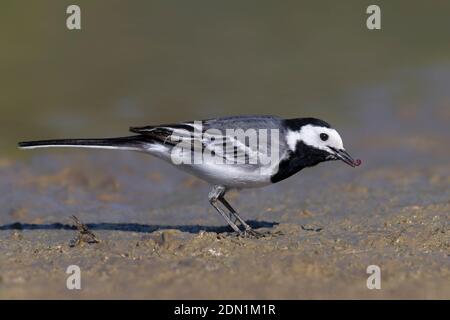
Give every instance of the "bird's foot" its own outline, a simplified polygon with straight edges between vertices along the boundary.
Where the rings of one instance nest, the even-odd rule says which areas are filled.
[[[284,233],[278,231],[276,232],[267,231],[263,232],[256,231],[251,228],[250,228],[236,232],[228,233],[228,236],[239,239],[255,239],[270,238],[281,235]]]
[[[266,234],[256,231],[250,228],[248,228],[240,233],[240,236],[244,238],[250,238],[259,239],[267,236],[266,235]]]

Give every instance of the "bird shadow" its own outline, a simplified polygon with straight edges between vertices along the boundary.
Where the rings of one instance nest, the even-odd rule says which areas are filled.
[[[192,225],[153,225],[133,223],[87,223],[86,225],[91,231],[100,230],[132,232],[145,233],[151,233],[160,230],[175,229],[183,232],[194,233],[198,233],[202,231],[209,232],[222,233],[233,232],[230,226],[214,226]],[[70,224],[55,223],[47,224],[34,224],[15,222],[10,224],[0,225],[0,231],[11,230],[77,230],[77,226]],[[250,221],[246,221],[253,229],[266,228],[272,228],[280,223],[274,222],[248,220]]]

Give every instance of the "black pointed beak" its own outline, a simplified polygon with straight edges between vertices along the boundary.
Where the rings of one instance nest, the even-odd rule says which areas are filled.
[[[353,167],[359,166],[361,164],[361,160],[358,159],[356,160],[353,159],[348,152],[343,149],[337,150],[339,149],[331,148],[334,152],[334,156],[335,155],[337,159],[341,160],[350,166]]]

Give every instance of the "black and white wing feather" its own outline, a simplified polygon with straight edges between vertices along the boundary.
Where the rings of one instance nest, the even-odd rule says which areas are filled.
[[[132,132],[151,137],[156,140],[165,145],[174,146],[182,141],[186,145],[190,145],[193,152],[206,152],[210,155],[220,157],[228,163],[236,163],[248,165],[256,164],[258,160],[264,157],[268,157],[271,149],[275,147],[282,152],[286,149],[286,144],[283,138],[283,132],[279,132],[282,120],[276,117],[268,116],[242,116],[240,117],[231,117],[156,126],[135,127],[129,128]],[[272,139],[271,134],[275,133],[271,130],[278,130],[276,140]]]

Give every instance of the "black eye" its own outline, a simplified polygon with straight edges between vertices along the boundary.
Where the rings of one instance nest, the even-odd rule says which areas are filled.
[[[328,134],[324,133],[322,133],[321,132],[320,137],[322,141],[327,141],[329,137]]]

